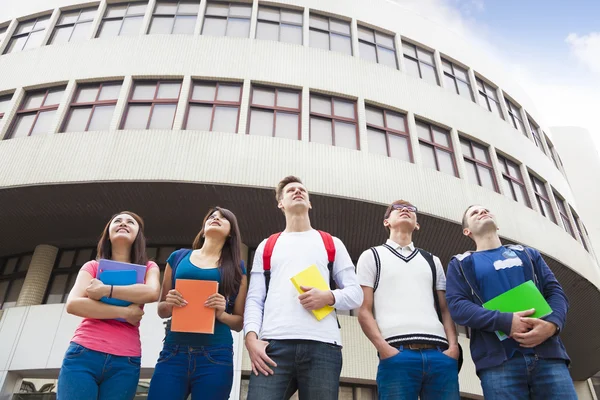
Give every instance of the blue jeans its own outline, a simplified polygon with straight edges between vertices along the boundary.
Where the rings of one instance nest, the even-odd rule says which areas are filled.
[[[159,356],[150,385],[148,396],[148,400],[186,400],[191,393],[192,400],[208,399],[215,400],[228,399],[233,383],[233,350],[231,345],[200,346],[196,347],[181,345],[173,345],[165,344]]]
[[[130,400],[135,397],[140,373],[140,357],[117,356],[88,349],[75,343],[71,342],[63,361],[58,379],[57,400]]]
[[[485,369],[479,372],[485,400],[506,399],[547,399],[576,400],[577,396],[565,360],[559,359],[541,359],[536,355],[530,354],[524,355],[517,351],[514,356],[499,366]]]
[[[297,390],[300,400],[338,400],[339,381],[342,365],[342,354],[340,346],[315,341],[303,340],[269,340],[269,344],[266,349],[266,353],[278,366],[273,368],[274,375],[266,376],[261,373],[257,376],[252,373],[249,382],[249,388],[247,400],[288,400]]]
[[[415,400],[419,398],[423,400],[456,400],[460,399],[458,379],[458,364],[456,360],[446,355],[439,349],[411,350],[400,346],[398,355],[380,360],[376,377],[379,396],[379,400]]]

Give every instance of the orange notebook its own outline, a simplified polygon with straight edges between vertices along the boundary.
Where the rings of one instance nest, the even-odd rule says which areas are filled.
[[[176,279],[175,289],[180,292],[188,304],[183,307],[174,307],[172,312],[171,331],[179,332],[202,333],[214,334],[215,309],[203,306],[209,296],[218,292],[218,281],[191,280],[185,279]]]

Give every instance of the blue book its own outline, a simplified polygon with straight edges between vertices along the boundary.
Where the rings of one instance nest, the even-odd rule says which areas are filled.
[[[120,286],[131,285],[137,283],[137,272],[132,269],[128,270],[109,270],[101,271],[98,279],[107,285]],[[103,297],[99,300],[107,304],[125,307],[130,305],[132,303],[130,302],[114,298]]]
[[[107,271],[111,271],[132,270],[136,271],[136,279],[134,283],[138,283],[143,284],[145,281],[146,269],[147,269],[145,265],[141,265],[110,260],[104,259],[100,259],[98,267],[98,276],[101,276],[103,272]],[[97,278],[101,280],[103,279]]]

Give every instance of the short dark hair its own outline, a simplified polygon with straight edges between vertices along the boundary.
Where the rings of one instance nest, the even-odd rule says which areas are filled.
[[[472,204],[466,208],[463,214],[462,221],[462,229],[464,229],[468,228],[467,215],[467,211],[468,213],[469,209],[475,206],[477,206],[477,204]]]
[[[303,184],[300,178],[299,178],[295,176],[291,175],[282,179],[278,184],[275,191],[276,196],[276,200],[279,202],[281,199],[283,194],[283,190],[288,184],[293,183],[298,183]]]
[[[408,201],[400,199],[393,202],[388,206],[384,215],[384,219],[388,219],[390,215],[393,210],[395,205],[411,206],[414,207],[414,205]]]

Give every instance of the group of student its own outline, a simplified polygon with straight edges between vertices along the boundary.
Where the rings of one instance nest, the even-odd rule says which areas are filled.
[[[312,228],[309,217],[311,206],[308,191],[299,178],[288,175],[276,186],[277,207],[285,214],[286,230],[264,240],[256,250],[249,281],[241,257],[241,237],[235,214],[218,206],[209,211],[191,249],[178,250],[169,256],[161,285],[158,265],[147,259],[143,220],[133,212],[121,212],[110,219],[98,244],[97,258],[147,265],[145,283],[126,286],[107,286],[97,279],[99,261],[91,260],[82,267],[67,301],[67,312],[84,318],[78,327],[65,354],[58,381],[57,400],[131,400],[135,397],[140,371],[141,348],[139,326],[145,304],[158,300],[158,315],[169,319],[174,308],[186,306],[187,300],[174,288],[176,279],[218,280],[218,292],[207,299],[205,306],[216,309],[214,334],[174,332],[167,323],[166,336],[149,387],[148,400],[214,399],[228,399],[233,382],[232,330],[243,331],[252,369],[248,391],[248,400],[287,400],[297,391],[301,400],[337,400],[342,363],[341,329],[334,311],[319,321],[310,311],[333,305],[337,310],[358,310],[358,320],[365,334],[375,347],[379,361],[376,379],[379,399],[459,399],[458,372],[463,359],[454,322],[471,329],[470,350],[486,399],[577,399],[568,370],[569,358],[558,335],[565,325],[568,302],[563,290],[537,250],[519,245],[503,246],[498,237],[498,224],[489,209],[479,205],[467,207],[462,222],[463,234],[474,240],[477,250],[452,257],[446,275],[438,257],[414,246],[411,234],[420,228],[417,208],[405,199],[391,203],[383,216],[383,226],[390,233],[387,242],[363,251],[356,268],[342,240]],[[541,319],[531,317],[534,309],[513,313],[486,310],[481,304],[531,279],[553,309],[551,314]],[[314,264],[330,284],[330,291],[304,286],[300,295],[289,279]],[[125,308],[98,301],[103,297],[112,297],[133,303]],[[496,331],[506,332],[508,339],[500,340]]]

